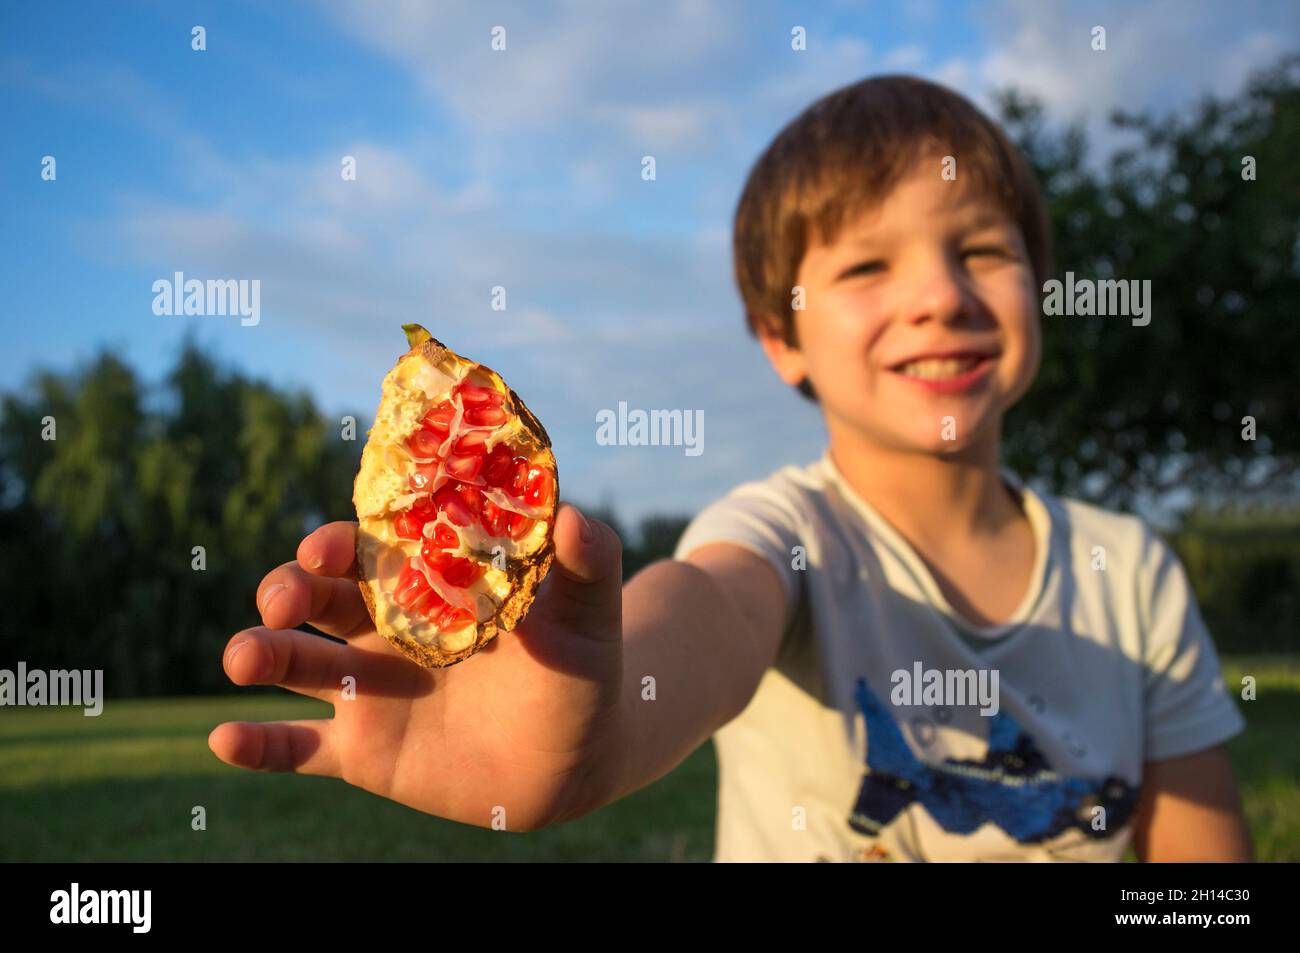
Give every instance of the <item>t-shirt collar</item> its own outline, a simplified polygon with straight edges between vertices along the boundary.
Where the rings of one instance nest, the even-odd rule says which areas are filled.
[[[1051,535],[1051,516],[1042,499],[1009,468],[1000,465],[999,471],[1004,481],[1019,498],[1033,529],[1035,544],[1035,559],[1029,586],[1016,610],[1007,622],[985,627],[974,625],[952,607],[935,581],[928,567],[910,543],[866,500],[852,487],[834,462],[828,446],[819,463],[830,482],[870,527],[908,566],[933,608],[963,632],[989,639],[1002,638],[1017,629],[1029,619],[1043,592],[1049,559]]]

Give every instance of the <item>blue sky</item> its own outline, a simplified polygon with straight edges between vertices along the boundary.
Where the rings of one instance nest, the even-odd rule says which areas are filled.
[[[1012,83],[1043,98],[1055,120],[1082,119],[1103,147],[1113,142],[1102,121],[1113,106],[1181,109],[1206,92],[1234,92],[1250,70],[1297,46],[1293,4],[1274,2],[1057,3],[1030,1],[878,3],[702,3],[161,2],[0,4],[0,98],[7,131],[0,143],[5,348],[0,355],[0,387],[17,388],[37,366],[72,369],[104,345],[118,350],[151,382],[169,367],[187,330],[232,367],[311,393],[328,414],[373,413],[380,378],[402,350],[401,322],[418,321],[455,349],[500,371],[544,421],[555,441],[565,495],[579,502],[610,502],[628,519],[656,511],[692,512],[738,483],[820,454],[825,439],[816,412],[778,382],[745,332],[731,271],[729,224],[747,169],[777,131],[815,98],[874,72],[911,72],[948,83],[987,108],[989,91]],[[704,410],[704,452],[696,457],[672,447],[597,446],[596,413],[623,400],[633,407]],[[233,316],[154,316],[152,282],[178,271],[189,277],[260,279],[261,322],[246,328]],[[1092,25],[1107,27],[1107,53],[1087,49]],[[57,158],[57,181],[40,179],[43,155]],[[807,51],[789,48],[794,25],[807,28]],[[339,175],[343,155],[357,157],[356,182]],[[207,50],[191,50],[191,27],[206,27]],[[641,180],[641,156],[656,157],[657,179]],[[489,48],[494,25],[506,27],[506,51]],[[507,289],[506,311],[489,307],[496,284]]]

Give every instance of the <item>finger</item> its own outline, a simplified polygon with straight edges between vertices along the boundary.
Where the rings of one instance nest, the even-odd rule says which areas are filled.
[[[336,745],[332,718],[261,723],[228,722],[217,726],[210,734],[208,740],[209,747],[220,760],[233,766],[251,770],[292,772],[341,778],[341,767]]]
[[[542,616],[576,633],[611,640],[620,639],[622,597],[621,542],[613,529],[598,520],[587,520],[572,504],[563,504],[558,512],[554,533],[555,565],[539,600]]]
[[[264,624],[272,628],[287,629],[296,627],[306,622],[329,635],[345,638],[369,627],[371,620],[357,583],[346,579],[311,575],[295,561],[286,563],[268,573],[258,587],[256,601]]]
[[[316,575],[352,579],[358,579],[355,559],[358,525],[354,522],[339,521],[323,525],[304,538],[298,547],[297,560],[304,569]]]
[[[223,654],[223,666],[229,678],[237,685],[276,685],[302,695],[333,703],[342,686],[342,675],[354,673],[361,661],[352,648],[306,632],[254,626],[232,637]]]

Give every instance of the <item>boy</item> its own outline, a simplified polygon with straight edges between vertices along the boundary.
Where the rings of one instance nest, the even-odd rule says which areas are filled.
[[[431,813],[468,823],[527,831],[583,815],[660,778],[713,735],[720,760],[717,860],[1121,860],[1131,839],[1142,860],[1250,860],[1237,790],[1222,744],[1245,724],[1223,687],[1215,654],[1178,560],[1141,519],[1035,493],[998,465],[1002,415],[1031,386],[1041,351],[1037,291],[1051,268],[1046,220],[1033,174],[1001,132],[960,95],[912,77],[877,77],[832,93],[779,134],[751,172],[735,217],[736,272],[749,323],[779,376],[819,403],[830,441],[822,459],[740,487],[695,518],[674,554],[621,586],[618,540],[566,505],[556,523],[557,566],[524,625],[463,665],[429,672],[398,658],[374,632],[353,580],[354,524],[327,524],[302,541],[297,560],[268,573],[257,594],[264,625],[235,636],[224,661],[234,682],[275,684],[338,704],[332,721],[218,726],[209,743],[221,759],[239,766],[330,775]],[[305,621],[347,641],[344,646],[287,628]],[[356,700],[339,699],[343,676],[356,676]]]

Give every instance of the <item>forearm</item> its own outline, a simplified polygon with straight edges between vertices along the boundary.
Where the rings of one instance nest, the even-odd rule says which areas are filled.
[[[620,714],[621,764],[609,801],[616,800],[649,784],[671,771],[715,732],[743,710],[761,676],[747,642],[743,615],[715,582],[698,567],[685,562],[661,561],[646,568],[624,587],[624,672]]]

